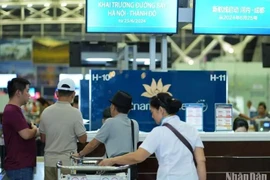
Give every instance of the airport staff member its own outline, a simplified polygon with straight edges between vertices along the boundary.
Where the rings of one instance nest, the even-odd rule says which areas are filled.
[[[244,119],[238,117],[238,118],[235,119],[233,123],[233,131],[236,132],[248,132],[249,127],[248,122]]]
[[[156,123],[161,125],[161,126],[154,128],[148,135],[137,151],[121,156],[113,158],[105,159],[98,165],[104,166],[108,166],[116,164],[123,165],[129,164],[129,165],[142,162],[152,154],[155,153],[159,166],[157,174],[157,180],[206,180],[206,174],[205,159],[203,147],[204,147],[197,130],[193,127],[180,120],[176,113],[178,112],[182,105],[180,101],[172,98],[168,93],[160,93],[151,99],[150,106],[152,116]],[[197,168],[196,168],[193,157],[193,153],[181,141],[169,128],[164,126],[166,123],[170,125],[183,135],[184,137],[189,143],[194,151],[195,159],[197,163]]]
[[[77,152],[77,140],[81,143],[85,143],[87,138],[86,131],[84,126],[81,112],[77,109],[71,106],[71,102],[72,102],[75,95],[75,84],[73,80],[69,79],[62,79],[58,84],[57,89],[57,93],[58,101],[54,104],[46,108],[41,115],[40,127],[40,131],[41,141],[45,143],[45,153],[44,157],[45,167],[45,180],[57,180],[57,173],[56,164],[60,159],[63,163],[63,165],[70,165],[70,152]],[[63,173],[65,174],[70,173],[70,171],[64,170]]]
[[[106,152],[108,157],[113,157],[117,156],[134,151],[134,149],[137,149],[137,145],[139,137],[139,128],[138,124],[135,120],[131,120],[128,116],[128,114],[132,107],[132,97],[124,91],[118,91],[110,101],[111,103],[110,109],[112,118],[107,119],[101,128],[98,132],[94,139],[87,144],[84,149],[77,154],[73,156],[82,157],[90,153],[102,143],[105,144]],[[132,134],[131,123],[133,123],[134,129],[134,145],[132,139]]]
[[[233,120],[234,120],[238,117],[243,118],[247,120],[251,120],[251,118],[250,118],[244,114],[238,111],[238,110],[234,108],[232,109],[233,111],[232,115],[233,113]]]
[[[233,121],[238,117],[243,118],[247,120],[251,120],[251,118],[240,112],[235,108],[233,106],[232,111]],[[229,99],[228,102],[229,103],[230,103]]]

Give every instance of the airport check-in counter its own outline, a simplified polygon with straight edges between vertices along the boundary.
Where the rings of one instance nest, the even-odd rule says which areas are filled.
[[[245,178],[246,176],[265,179],[264,177],[270,178],[270,132],[248,132],[244,133],[224,132],[201,132],[200,135],[205,147],[207,175],[207,180],[222,180],[226,179],[226,176],[230,177],[234,176],[234,178],[239,177]],[[157,161],[154,155],[151,155],[147,160],[139,164],[138,165],[139,176],[139,180],[155,180],[158,167]],[[87,156],[93,157],[102,156],[105,154],[105,149],[104,145],[100,145],[97,149]],[[88,137],[87,142],[91,141],[96,135],[96,131],[92,132],[87,132]],[[138,147],[146,137],[148,133],[140,132],[140,137]],[[82,145],[79,145],[79,151],[82,147],[83,149]]]

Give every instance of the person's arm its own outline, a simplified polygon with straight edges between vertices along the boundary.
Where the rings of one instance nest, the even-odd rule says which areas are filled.
[[[84,134],[83,135],[78,137],[78,141],[82,144],[85,144],[87,140],[87,136],[88,135]]]
[[[77,111],[78,115],[78,119],[73,123],[75,123],[74,126],[74,130],[78,140],[81,144],[85,144],[87,139],[86,131],[85,127],[83,123],[83,120],[81,112],[78,109]]]
[[[108,166],[116,164],[123,165],[130,165],[142,162],[143,161],[156,151],[159,145],[160,141],[158,141],[159,137],[160,128],[154,128],[147,136],[143,143],[140,145],[139,149],[134,152],[121,156],[113,158],[105,159],[98,164],[101,166]]]
[[[251,118],[244,114],[240,113],[239,116],[240,117],[241,117],[247,120],[253,120]]]
[[[10,124],[13,128],[20,136],[22,138],[25,140],[28,140],[34,138],[37,132],[37,127],[32,123],[31,122],[31,127],[30,129],[28,122],[27,124],[26,120],[23,115],[21,111],[17,111],[17,110],[13,112],[10,112],[8,115],[12,121],[9,122]]]
[[[206,164],[205,166],[206,159],[205,157],[203,148],[199,147],[196,147],[194,151],[195,158],[197,163],[197,171],[199,179],[200,180],[206,180]]]
[[[120,165],[131,165],[136,164],[142,162],[146,159],[151,155],[149,152],[142,148],[140,148],[134,152],[129,153],[125,155],[112,158],[102,160],[99,164],[99,166],[111,166],[115,164]]]
[[[21,130],[18,132],[21,137],[25,140],[27,140],[31,139],[35,137],[37,132],[37,128],[36,126],[32,124],[32,128],[30,129],[31,128],[26,128]]]
[[[40,135],[41,142],[44,143],[46,142],[46,135],[45,130],[44,119],[45,121],[44,116],[44,111],[43,111],[40,117],[39,131]]]
[[[35,124],[39,124],[40,122],[40,117],[39,117],[35,119]]]
[[[244,114],[243,114],[234,108],[233,109],[233,117],[238,117],[238,116],[247,120],[251,120],[251,118]]]
[[[134,120],[136,124],[137,127],[135,131],[136,134],[135,139],[135,150],[139,149],[138,148],[139,136],[139,126],[138,122]],[[134,127],[135,127],[135,126],[134,125]]]
[[[195,143],[194,154],[197,165],[197,172],[199,179],[200,180],[206,180],[206,164],[205,166],[206,159],[204,153],[204,146],[199,134],[197,130],[197,129],[194,128],[194,133],[196,136],[197,137]]]
[[[46,135],[42,133],[40,133],[41,142],[45,143],[46,141]]]
[[[106,120],[104,124],[103,124],[101,128],[98,132],[94,139],[87,144],[84,148],[83,150],[78,153],[77,153],[72,156],[78,157],[82,157],[90,153],[94,150],[102,143],[104,144],[107,140],[109,136],[110,130],[110,128],[112,124],[110,119],[109,119],[107,120]]]
[[[78,154],[74,154],[73,156],[78,157],[82,157],[90,153],[94,150],[101,144],[98,140],[94,139],[88,143],[84,148],[84,149],[79,152]]]

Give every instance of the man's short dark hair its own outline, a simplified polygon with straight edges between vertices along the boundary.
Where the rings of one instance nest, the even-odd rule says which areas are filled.
[[[58,95],[61,97],[67,97],[71,96],[74,92],[75,91],[60,90],[58,90]],[[66,84],[65,84],[61,86],[65,88],[70,88],[70,86]]]
[[[18,90],[22,92],[24,91],[27,85],[30,85],[30,83],[27,79],[21,78],[13,78],[10,82],[9,80],[7,86],[9,98],[15,97],[14,96],[15,94]]]
[[[128,114],[128,113],[130,110],[130,108],[122,107],[118,107],[120,106],[115,105],[116,109],[119,113]]]
[[[70,96],[75,92],[73,91],[59,90],[58,90],[58,95],[61,97],[68,97]]]

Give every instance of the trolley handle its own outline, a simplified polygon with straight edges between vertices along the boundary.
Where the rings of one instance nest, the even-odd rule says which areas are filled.
[[[71,156],[70,158],[74,160],[101,160],[104,158],[102,157],[76,157],[72,155]]]
[[[60,160],[56,165],[57,168],[59,169],[63,168],[71,170],[89,171],[116,171],[127,170],[129,167],[129,165],[119,166],[120,167],[110,166],[98,166],[96,165],[92,166],[94,165],[85,166],[87,165],[83,166],[63,166],[62,162]]]
[[[97,164],[101,161],[97,160],[83,160],[83,162],[82,160],[83,164]]]
[[[97,164],[104,158],[100,157],[75,157],[71,155],[71,156],[70,158],[80,164],[82,163],[83,164]]]

